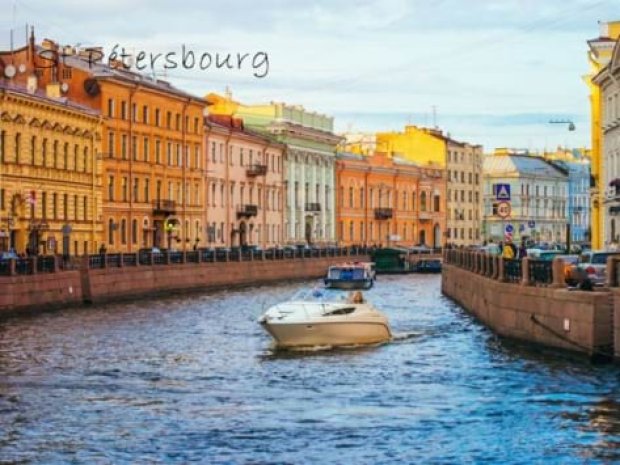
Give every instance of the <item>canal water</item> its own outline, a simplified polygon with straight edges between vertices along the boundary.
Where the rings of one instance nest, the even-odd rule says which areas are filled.
[[[409,276],[382,277],[367,296],[388,315],[398,340],[378,347],[284,354],[271,349],[269,338],[255,321],[264,308],[313,283],[279,285],[59,311],[0,321],[0,463],[171,464],[197,463],[272,464],[503,463],[609,463],[620,459],[620,370],[612,365],[591,365],[588,361],[499,339],[441,294],[439,276]]]

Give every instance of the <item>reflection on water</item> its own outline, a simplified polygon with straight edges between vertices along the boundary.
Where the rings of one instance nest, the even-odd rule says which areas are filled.
[[[305,352],[277,351],[256,320],[266,307],[293,295],[302,285],[292,284],[61,311],[0,322],[0,463],[248,463],[542,463],[609,463],[620,460],[620,413],[619,370],[613,365],[590,365],[586,360],[499,339],[450,301],[440,296],[438,276],[383,276],[367,295],[390,319],[395,340],[379,346]]]

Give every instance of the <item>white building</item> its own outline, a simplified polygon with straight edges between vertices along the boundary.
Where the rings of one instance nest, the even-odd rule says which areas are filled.
[[[568,220],[568,172],[542,158],[528,155],[513,154],[486,156],[483,165],[484,200],[484,213],[483,236],[485,240],[502,241],[507,230],[512,231],[513,240],[530,239],[542,242],[565,242],[566,228]],[[498,210],[500,202],[497,198],[496,190],[499,185],[508,185],[510,192],[510,215],[505,218],[500,217]]]

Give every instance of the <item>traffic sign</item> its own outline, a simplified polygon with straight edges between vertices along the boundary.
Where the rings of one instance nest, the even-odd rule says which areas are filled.
[[[506,218],[510,216],[511,210],[511,206],[509,202],[499,202],[497,206],[497,215],[502,218]]]
[[[502,201],[510,201],[511,199],[511,195],[510,184],[494,184],[493,189],[496,199]]]
[[[535,227],[535,221],[533,220],[529,220],[528,223],[528,227],[531,228],[531,229]]]
[[[505,232],[509,233],[513,233],[514,229],[513,225],[511,224],[507,224],[505,227]]]

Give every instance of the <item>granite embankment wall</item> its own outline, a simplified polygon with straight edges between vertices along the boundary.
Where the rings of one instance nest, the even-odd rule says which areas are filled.
[[[313,279],[323,277],[330,265],[350,260],[369,260],[368,254],[357,255],[269,260],[230,261],[147,265],[143,265],[91,268],[87,260],[75,270],[61,271],[57,265],[55,272],[22,275],[0,276],[0,314],[13,314],[22,310],[45,309],[92,302],[96,303],[191,290],[212,289],[236,286],[257,285],[287,280]]]
[[[464,251],[446,251],[442,276],[442,292],[457,302],[500,335],[547,346],[580,352],[593,356],[612,356],[614,347],[620,347],[618,343],[614,344],[614,336],[617,340],[619,331],[614,331],[614,313],[619,314],[620,306],[619,301],[609,289],[598,290],[594,292],[569,290],[564,283],[564,264],[558,259],[551,264],[542,264],[526,259],[518,263],[505,261],[498,257]],[[548,277],[540,272],[540,268],[547,269]]]

